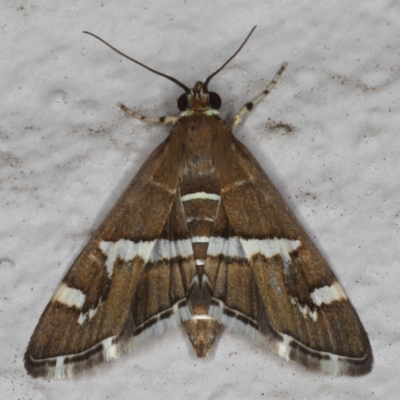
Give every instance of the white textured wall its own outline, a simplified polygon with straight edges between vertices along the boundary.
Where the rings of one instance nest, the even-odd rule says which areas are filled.
[[[400,317],[399,313],[399,230],[400,218],[399,179],[400,7],[398,1],[236,1],[105,1],[98,0],[49,2],[2,0],[0,6],[0,280],[1,284],[0,311],[1,397],[5,399],[273,399],[394,399],[398,390]],[[253,152],[332,265],[369,333],[376,361],[373,373],[361,378],[334,378],[309,372],[225,331],[207,360],[197,360],[183,331],[172,332],[115,362],[101,366],[70,381],[52,382],[31,379],[23,369],[23,353],[35,326],[58,283],[89,238],[152,149],[166,137],[169,128],[148,125],[126,118],[115,105],[118,100],[145,114],[158,116],[176,113],[175,101],[181,92],[177,86],[128,62],[81,31],[92,31],[138,59],[191,85],[219,67],[234,51],[254,24],[259,26],[243,52],[212,82],[211,89],[220,93],[223,100],[222,114],[229,117],[263,88],[285,59],[290,64],[276,90],[247,118],[236,134]],[[293,126],[292,133],[272,128],[278,121]]]

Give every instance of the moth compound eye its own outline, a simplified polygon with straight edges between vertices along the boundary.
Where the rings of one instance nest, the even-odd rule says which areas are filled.
[[[177,101],[178,109],[181,111],[185,111],[188,107],[188,103],[187,96],[186,94],[182,94],[178,99]]]
[[[218,110],[221,106],[222,101],[221,100],[220,96],[217,93],[213,92],[209,92],[209,102],[212,108]]]

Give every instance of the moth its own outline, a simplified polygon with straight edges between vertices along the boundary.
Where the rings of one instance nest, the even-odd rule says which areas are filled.
[[[373,355],[367,334],[343,288],[320,253],[250,152],[232,133],[243,117],[273,89],[287,64],[283,64],[269,85],[258,97],[244,105],[229,124],[218,116],[221,103],[219,95],[209,90],[210,81],[237,55],[254,31],[255,26],[236,52],[202,83],[198,80],[192,88],[129,57],[98,37],[87,32],[130,60],[180,86],[184,92],[178,99],[179,116],[152,118],[142,116],[120,104],[121,109],[129,116],[145,121],[174,125],[168,138],[154,150],[68,271],[46,308],[31,338],[24,359],[26,369],[32,377],[61,378],[70,377],[101,362],[115,359],[150,337],[183,325],[198,357],[205,357],[223,326],[271,350],[287,360],[294,360],[309,369],[339,375],[364,375],[372,369]]]

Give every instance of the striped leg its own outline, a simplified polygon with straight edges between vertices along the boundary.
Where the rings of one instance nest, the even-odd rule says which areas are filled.
[[[147,117],[136,113],[132,110],[128,108],[124,105],[120,103],[116,103],[127,115],[145,122],[154,123],[160,123],[164,125],[166,125],[171,124],[169,123],[175,124],[179,118],[180,117],[170,116],[166,116],[157,118],[155,117]]]
[[[242,122],[242,117],[253,109],[255,105],[264,99],[271,91],[274,88],[286,67],[288,62],[284,62],[277,73],[276,73],[274,77],[267,87],[268,88],[264,91],[257,97],[252,101],[247,103],[241,108],[239,112],[235,114],[230,124],[231,131],[238,125]]]

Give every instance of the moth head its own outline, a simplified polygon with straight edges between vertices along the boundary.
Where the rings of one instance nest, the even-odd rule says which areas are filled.
[[[205,83],[198,81],[192,89],[188,90],[186,86],[185,93],[179,97],[177,102],[179,111],[183,111],[190,110],[195,112],[199,112],[211,109],[218,110],[221,106],[221,98],[217,93],[208,91],[208,86],[212,78],[220,72],[240,51],[246,43],[257,26],[254,26],[244,41],[235,53],[218,69],[209,76],[206,79]],[[182,88],[185,85],[179,84]]]
[[[254,26],[244,41],[235,53],[217,70],[208,77],[204,83],[200,81],[196,82],[193,88],[191,89],[173,77],[155,70],[128,56],[117,49],[96,35],[85,31],[84,33],[91,35],[102,42],[122,56],[158,75],[162,76],[178,85],[186,92],[180,96],[177,102],[179,110],[182,112],[188,110],[196,112],[203,112],[211,109],[218,110],[221,106],[221,98],[217,93],[208,91],[208,86],[212,78],[217,74],[236,56],[246,43],[257,26]]]
[[[218,110],[221,106],[221,98],[217,93],[213,92],[208,92],[203,83],[204,82],[198,81],[189,93],[185,93],[180,96],[177,101],[178,109],[181,111],[185,111],[189,109],[193,111],[198,112],[204,111],[210,109]]]

